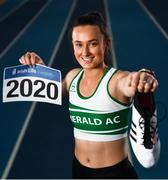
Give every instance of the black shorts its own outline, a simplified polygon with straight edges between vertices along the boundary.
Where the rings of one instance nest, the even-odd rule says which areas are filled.
[[[128,159],[129,158],[127,158],[115,165],[109,167],[99,168],[91,168],[81,165],[79,161],[77,160],[75,156],[74,155],[72,170],[72,178],[75,179],[138,179],[138,178],[137,174],[135,170]]]

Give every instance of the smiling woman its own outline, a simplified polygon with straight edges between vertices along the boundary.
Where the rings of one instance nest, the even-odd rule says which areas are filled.
[[[90,47],[97,47],[97,44],[98,46],[100,51],[104,50],[106,52],[102,52],[104,57],[104,61],[107,66],[108,62],[108,56],[111,52],[110,53],[111,44],[111,40],[107,30],[105,22],[101,14],[99,13],[95,13],[95,12],[89,15],[93,18],[88,17],[90,16],[84,18],[83,20],[82,16],[77,20],[74,22],[72,34],[73,44],[76,43],[75,44],[74,48],[76,46],[82,48],[82,45],[80,41],[75,43],[76,40],[75,38],[78,38],[75,36],[81,36],[81,39],[83,35],[81,34],[77,34],[84,28],[85,28],[87,32],[91,35],[93,39],[89,39],[88,42]],[[100,45],[106,46],[104,47],[100,47]],[[92,31],[90,31],[90,28],[92,28]],[[76,35],[75,28],[77,32],[77,33]],[[96,32],[93,32],[93,28],[94,30]],[[94,28],[93,26],[94,24]],[[78,40],[80,40],[79,38]],[[87,51],[86,53],[88,53]]]
[[[110,47],[110,37],[109,37],[106,24],[101,14],[97,12],[90,12],[79,17],[74,23],[72,27],[72,39],[74,54],[81,68],[73,69],[67,74],[62,83],[63,94],[69,94],[69,104],[70,118],[74,126],[75,148],[72,172],[73,178],[106,178],[123,179],[138,178],[134,168],[128,160],[128,154],[126,146],[128,125],[131,115],[133,98],[137,92],[142,93],[154,92],[158,85],[158,83],[154,76],[148,71],[131,72],[118,70],[108,65],[107,58]],[[34,53],[29,52],[21,57],[20,62],[24,64],[34,65],[39,63],[44,64],[42,59]]]
[[[80,26],[74,27],[72,35],[74,49],[74,53],[76,58],[81,66],[87,68],[91,67],[98,66],[102,63],[104,63],[104,53],[105,49],[104,36],[101,34],[100,29],[96,26],[93,27],[92,25],[86,25],[84,26]]]

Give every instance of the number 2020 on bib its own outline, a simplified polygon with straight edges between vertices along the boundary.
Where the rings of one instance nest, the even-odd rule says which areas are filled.
[[[40,65],[35,65],[37,66],[33,67],[26,65],[18,65],[20,66],[9,67],[4,69],[3,84],[3,102],[22,101],[34,101],[50,103],[61,105],[62,103],[61,73],[60,71],[55,69]]]

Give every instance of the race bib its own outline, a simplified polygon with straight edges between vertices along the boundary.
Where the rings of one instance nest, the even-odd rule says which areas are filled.
[[[26,65],[18,65],[20,66],[9,67],[4,69],[3,84],[3,102],[22,101],[34,101],[50,103],[61,105],[62,103],[62,95],[61,76],[61,72],[58,70],[44,66],[40,65],[35,65],[37,66],[33,67]]]

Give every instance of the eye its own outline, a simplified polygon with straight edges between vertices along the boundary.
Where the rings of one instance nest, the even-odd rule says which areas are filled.
[[[74,46],[78,48],[81,48],[82,46],[82,44],[80,43],[75,43]]]
[[[98,44],[98,42],[97,41],[93,41],[92,43],[91,41],[89,45],[92,47],[96,47]]]

